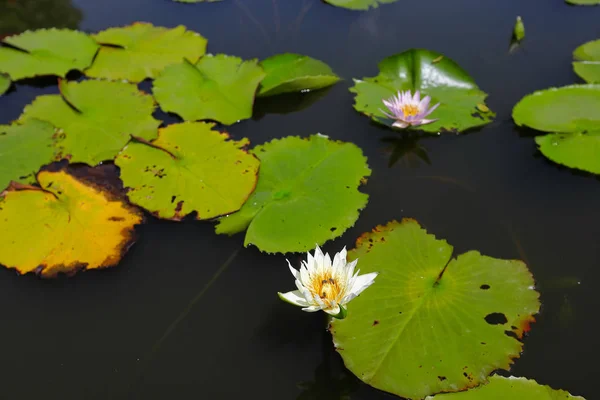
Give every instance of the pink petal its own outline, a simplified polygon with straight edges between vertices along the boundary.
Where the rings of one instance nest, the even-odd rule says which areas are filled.
[[[440,104],[441,103],[437,103],[428,110],[423,114],[423,117],[425,117],[429,115],[435,110],[437,109],[437,108]]]
[[[395,127],[403,129],[409,126],[409,124],[405,122],[401,121],[397,121],[393,123],[392,126]]]

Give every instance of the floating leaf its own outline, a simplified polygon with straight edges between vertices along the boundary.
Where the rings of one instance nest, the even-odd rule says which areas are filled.
[[[583,133],[550,134],[536,137],[535,139],[543,155],[555,162],[571,168],[575,168],[597,174],[600,174],[600,131]]]
[[[216,228],[217,233],[231,235],[247,229],[244,245],[254,244],[262,251],[283,253],[306,251],[340,235],[355,223],[361,209],[365,207],[368,196],[357,190],[362,180],[371,173],[361,150],[355,144],[332,141],[321,135],[314,135],[309,138],[289,137],[278,139],[257,147],[253,151],[261,161],[260,172],[257,187],[240,211],[226,217],[221,218]]]
[[[335,6],[349,9],[354,10],[366,10],[370,8],[377,8],[379,4],[389,4],[394,2],[398,0],[325,0],[325,2]]]
[[[56,129],[50,123],[32,119],[21,125],[17,124],[0,126],[0,191],[6,188],[11,181],[22,183],[35,183],[35,175],[40,167],[53,161],[56,158],[54,144],[56,140]]]
[[[38,96],[31,105],[26,106],[19,121],[26,121],[32,118],[48,121],[62,130],[62,139],[59,143],[62,158],[69,159],[72,163],[79,162],[95,165],[102,161],[113,159],[129,140],[131,134],[147,140],[153,139],[161,122],[151,117],[155,107],[152,97],[139,91],[135,85],[119,82],[99,81],[91,80],[80,82],[62,81],[58,84],[62,95],[46,95]]]
[[[598,5],[600,4],[600,0],[564,0],[568,3],[574,5],[580,5],[587,6]]]
[[[332,85],[340,79],[331,69],[328,65],[323,62],[304,55],[286,53],[273,56],[263,60],[260,64],[264,70],[266,75],[261,83],[258,95],[263,97],[286,93],[321,89]]]
[[[188,122],[169,126],[160,130],[158,138],[150,143],[133,142],[127,146],[114,162],[121,168],[121,178],[127,188],[130,201],[152,212],[161,218],[180,220],[184,216],[192,212],[197,212],[197,219],[208,219],[238,211],[255,187],[259,165],[258,159],[241,149],[248,144],[247,138],[240,141],[228,141],[228,135],[211,129],[215,124]]]
[[[156,99],[164,111],[176,113],[184,119],[189,121],[202,120],[213,120],[229,125],[252,116],[252,110],[255,94],[259,84],[265,75],[257,60],[245,61],[237,57],[222,55],[206,55],[195,65],[187,61],[167,67],[154,82],[153,91]]]
[[[600,83],[600,39],[588,42],[576,48],[572,56],[578,61],[573,62],[573,67],[576,74],[589,83]]]
[[[600,85],[572,85],[559,88],[554,88],[538,91],[526,96],[517,103],[513,109],[512,116],[516,124],[520,126],[526,126],[540,131],[549,132],[571,133],[600,130]]]
[[[93,36],[97,42],[103,45],[100,49],[92,66],[85,72],[87,76],[115,80],[127,80],[131,82],[139,82],[147,78],[154,78],[168,65],[179,63],[185,59],[195,63],[205,53],[207,40],[198,33],[191,31],[187,31],[185,27],[180,25],[172,29],[161,27],[156,27],[148,23],[136,23],[130,26],[107,29]]]
[[[71,274],[82,268],[95,269],[116,265],[123,254],[131,244],[134,225],[141,223],[142,218],[139,212],[100,189],[78,180],[64,171],[54,172],[42,171],[36,176],[41,188],[14,184],[0,196],[0,264],[15,269],[22,274],[34,271],[45,277],[51,277],[61,272]]]
[[[489,378],[489,383],[464,392],[456,393],[441,394],[427,397],[426,400],[495,400],[516,399],[539,400],[561,400],[576,399],[585,400],[583,397],[570,395],[568,392],[561,390],[555,390],[547,386],[538,384],[536,381],[523,378],[511,377],[507,378],[496,375]]]
[[[0,38],[30,29],[53,28],[65,28],[76,29],[83,18],[83,12],[70,0],[20,0],[16,1],[0,1]]]
[[[10,77],[6,74],[0,73],[0,95],[2,95],[9,89],[11,85],[11,81]]]
[[[35,31],[28,31],[19,35],[6,37],[2,42],[13,47],[0,46],[0,72],[7,72],[13,80],[45,75],[56,75],[64,78],[70,70],[83,70],[91,64],[98,47],[97,43],[85,33],[66,29],[43,29]]]
[[[489,373],[497,369],[508,369],[513,360],[519,356],[523,345],[519,340],[534,320],[532,315],[538,312],[540,305],[531,274],[522,262],[496,259],[482,255],[476,251],[470,251],[451,260],[453,249],[446,241],[437,239],[420,227],[416,221],[406,219],[399,223],[394,221],[360,237],[355,248],[349,254],[349,259],[359,259],[359,267],[362,273],[379,272],[376,283],[349,304],[347,319],[333,321],[331,327],[334,342],[346,365],[357,377],[376,388],[415,400],[441,391],[456,391],[476,386],[485,381]]]
[[[482,112],[479,105],[485,105],[484,101],[488,94],[480,90],[470,76],[452,60],[447,57],[440,58],[441,54],[432,51],[420,49],[413,49],[387,58],[378,64],[380,72],[378,76],[355,81],[355,86],[349,90],[356,94],[354,108],[370,117],[377,122],[390,127],[394,121],[385,116],[383,112],[386,108],[382,101],[391,97],[399,91],[410,90],[414,93],[418,89],[422,97],[429,95],[432,99],[430,104],[441,103],[439,107],[428,117],[439,120],[430,124],[418,126],[417,129],[432,133],[436,133],[442,130],[455,130],[462,131],[489,123],[495,115],[493,112]]]

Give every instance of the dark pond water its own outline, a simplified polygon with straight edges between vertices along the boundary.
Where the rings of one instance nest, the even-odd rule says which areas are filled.
[[[511,372],[593,399],[597,391],[595,377],[600,354],[595,319],[600,302],[596,287],[600,272],[600,182],[593,177],[550,164],[537,152],[530,132],[515,129],[510,117],[512,106],[524,95],[537,89],[577,82],[570,65],[572,50],[579,44],[600,36],[600,8],[569,7],[560,0],[441,0],[401,1],[369,12],[354,12],[330,7],[317,0],[224,0],[220,3],[187,5],[161,0],[0,0],[0,34],[45,26],[72,26],[89,32],[143,20],[168,27],[183,24],[209,38],[209,51],[261,58],[283,51],[304,53],[325,61],[345,79],[310,106],[287,115],[272,112],[293,110],[293,100],[257,105],[257,118],[229,128],[234,138],[249,137],[255,145],[283,135],[308,135],[318,132],[359,145],[368,157],[373,174],[365,188],[371,200],[354,227],[324,248],[333,253],[376,225],[404,217],[414,217],[431,232],[453,244],[458,254],[473,248],[493,257],[523,259],[530,265],[542,293],[543,309],[525,342],[525,351]],[[305,313],[278,300],[276,292],[294,288],[284,257],[263,255],[254,248],[242,248],[243,236],[217,237],[210,223],[169,223],[152,220],[138,229],[139,240],[116,269],[80,274],[74,278],[44,281],[32,276],[18,277],[12,271],[0,270],[1,399],[327,399],[381,399],[394,398],[363,384],[346,372],[323,329],[323,315]],[[470,134],[408,139],[373,125],[352,109],[351,78],[376,75],[378,60],[411,47],[427,47],[455,59],[490,94],[489,105],[499,114],[495,122]],[[0,101],[0,123],[9,123],[37,94],[58,92],[54,85],[20,84]],[[516,15],[523,16],[528,33],[523,47],[509,56],[508,42]],[[29,12],[19,20],[2,11],[21,3]]]

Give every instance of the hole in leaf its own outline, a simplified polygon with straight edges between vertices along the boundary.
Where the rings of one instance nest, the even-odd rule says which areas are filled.
[[[486,316],[485,319],[488,324],[497,325],[502,324],[506,324],[508,321],[505,315],[501,313],[491,313]]]
[[[484,284],[480,286],[480,289],[485,290],[486,290],[490,289],[490,285],[486,284]]]

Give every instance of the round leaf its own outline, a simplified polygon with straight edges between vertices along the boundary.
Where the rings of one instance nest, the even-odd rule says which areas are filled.
[[[113,159],[129,140],[132,135],[148,140],[155,138],[160,121],[151,117],[155,107],[152,97],[139,91],[135,85],[119,82],[87,80],[82,82],[62,81],[58,84],[62,95],[46,95],[38,96],[31,105],[26,106],[19,121],[26,121],[32,118],[48,121],[62,130],[60,143],[63,158],[69,159],[72,163],[79,162],[95,165],[102,161]]]
[[[355,249],[350,252],[349,259],[358,259],[358,268],[364,273],[379,271],[375,284],[348,305],[347,319],[333,321],[331,328],[334,342],[346,365],[357,377],[376,388],[408,398],[415,399],[443,391],[456,391],[475,386],[485,381],[489,373],[497,369],[508,369],[513,359],[519,357],[523,344],[518,340],[528,328],[540,306],[532,277],[523,262],[494,259],[472,250],[451,260],[453,247],[428,233],[413,220],[404,220],[400,223],[394,221],[360,237]]]
[[[56,75],[64,78],[70,70],[83,70],[91,64],[98,47],[97,43],[85,33],[66,29],[43,29],[35,31],[28,31],[19,35],[6,37],[2,42],[14,47],[0,47],[0,72],[7,72],[13,80],[15,80],[43,75]]]
[[[139,82],[147,78],[155,78],[166,66],[181,62],[184,58],[194,63],[205,53],[207,40],[198,33],[186,30],[184,26],[178,26],[172,29],[161,27],[156,27],[148,23],[136,23],[130,26],[107,29],[93,36],[102,46],[92,66],[85,72],[87,76],[115,80],[127,80],[131,82]]]
[[[289,137],[274,140],[261,146],[257,146],[253,151],[261,161],[261,167],[257,187],[246,203],[237,213],[221,218],[216,228],[217,233],[230,235],[247,229],[245,245],[253,244],[262,251],[274,253],[301,252],[314,248],[315,243],[320,244],[339,236],[356,222],[361,209],[365,207],[368,196],[357,190],[362,180],[371,173],[361,150],[355,144],[332,141],[321,135],[314,135],[309,138]]]
[[[553,132],[570,133],[600,130],[600,85],[573,85],[559,88],[554,88],[538,91],[526,96],[517,103],[513,109],[512,116],[516,124],[520,126],[525,126],[545,132]]]
[[[260,82],[264,77],[264,73],[261,67],[257,64],[257,60],[245,61],[237,57],[222,55],[206,55],[195,65],[187,61],[167,67],[154,82],[153,93],[163,111],[176,113],[184,119],[189,121],[202,120],[213,120],[229,125],[241,120],[251,118],[255,94]]]
[[[547,386],[538,384],[536,381],[523,378],[511,377],[507,378],[496,375],[489,378],[489,383],[464,392],[456,393],[441,394],[427,397],[426,400],[497,400],[516,399],[539,400],[561,400],[576,399],[585,400],[583,397],[570,395],[568,392],[561,390],[555,390]]]
[[[14,184],[0,196],[0,264],[15,269],[22,274],[35,271],[45,277],[52,277],[60,272],[73,273],[80,269],[95,269],[116,265],[123,254],[131,244],[134,225],[141,223],[142,218],[139,212],[99,189],[76,179],[64,171],[54,172],[41,171],[37,177],[41,188]]]
[[[332,85],[340,79],[331,69],[328,65],[320,61],[307,56],[287,53],[273,56],[263,60],[260,64],[264,70],[266,75],[261,83],[258,95],[264,97],[284,93],[297,92],[311,90],[317,90]]]
[[[35,175],[40,167],[55,160],[55,152],[56,130],[50,123],[32,119],[21,125],[15,124],[8,126],[0,126],[0,191],[7,187],[11,180],[22,183],[35,183]]]
[[[432,105],[439,102],[440,106],[428,117],[439,121],[417,127],[418,129],[435,134],[441,130],[453,130],[462,131],[489,123],[495,115],[484,103],[487,94],[479,89],[470,76],[452,60],[435,52],[422,49],[412,49],[387,58],[379,63],[380,74],[375,77],[355,80],[355,86],[349,90],[356,94],[354,108],[368,116],[377,122],[391,127],[393,121],[384,115],[386,108],[382,101],[389,98],[398,92],[408,90],[421,92],[421,97],[430,96]]]
[[[580,46],[574,51],[573,55],[576,60],[580,60],[573,63],[573,67],[576,74],[589,83],[600,83],[600,39],[598,40],[588,42]]]
[[[398,0],[325,0],[325,2],[338,7],[354,10],[366,10],[370,8],[377,8],[379,4],[388,4],[394,2]]]
[[[11,85],[11,81],[10,77],[6,74],[4,74],[0,73],[0,96],[2,95],[9,89]]]
[[[152,212],[161,218],[178,220],[192,212],[197,212],[197,219],[208,219],[238,211],[256,185],[259,162],[255,157],[241,149],[248,144],[247,138],[237,142],[228,140],[228,135],[211,130],[214,124],[189,122],[169,126],[160,130],[158,138],[150,143],[133,142],[127,146],[114,162],[121,168],[121,177],[128,191],[130,201]]]
[[[536,137],[535,140],[544,156],[555,162],[571,168],[575,168],[597,174],[600,174],[600,131],[595,132],[585,133],[550,134]]]

